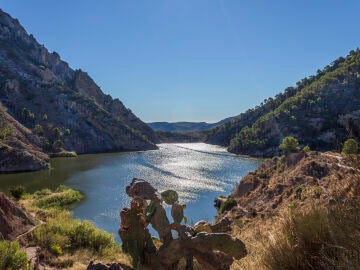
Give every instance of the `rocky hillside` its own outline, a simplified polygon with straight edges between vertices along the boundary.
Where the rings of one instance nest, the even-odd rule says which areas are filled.
[[[345,199],[360,195],[360,187],[358,179],[360,172],[359,168],[348,161],[342,156],[336,153],[306,152],[292,153],[287,157],[276,157],[265,161],[256,171],[245,176],[237,187],[233,191],[230,197],[235,199],[237,203],[235,208],[228,212],[230,216],[254,218],[258,216],[262,218],[267,218],[272,216],[281,209],[291,207],[307,207],[311,208],[311,205],[329,205],[340,199]]]
[[[0,105],[0,172],[10,172],[29,171],[33,171],[47,168],[47,164],[49,160],[48,156],[42,152],[40,139],[36,136],[27,128],[22,125],[6,112],[5,108]]]
[[[360,138],[360,50],[357,49],[344,58],[340,57],[322,70],[318,70],[317,74],[304,79],[297,83],[296,87],[288,87],[284,93],[265,100],[261,105],[240,115],[230,122],[220,126],[206,133],[206,142],[228,146],[229,151],[233,153],[267,157],[279,154],[278,146],[284,137],[293,136],[297,138],[301,145],[309,145],[312,150],[336,150],[340,149],[342,142],[350,137]]]
[[[39,44],[32,35],[27,33],[17,20],[0,10],[0,100],[10,116],[35,134],[40,142],[33,145],[42,147],[44,151],[51,152],[56,148],[62,147],[68,150],[80,153],[89,153],[115,151],[156,149],[156,136],[152,130],[138,118],[117,99],[112,99],[110,95],[105,95],[88,74],[80,70],[72,70],[67,63],[61,60],[59,55],[55,52],[50,53],[44,46]]]
[[[317,152],[302,152],[291,154],[287,157],[277,157],[266,160],[256,171],[245,176],[229,197],[220,197],[215,201],[220,210],[219,220],[227,216],[232,222],[233,235],[240,238],[249,250],[249,256],[244,260],[238,261],[232,269],[357,269],[359,261],[360,250],[357,244],[360,238],[359,222],[360,190],[360,158],[346,157],[330,152],[325,153]]]
[[[35,223],[27,214],[24,209],[23,209],[4,195],[3,193],[0,193],[0,239],[10,240],[14,240],[18,236],[26,232],[33,227]]]
[[[173,132],[157,131],[156,134],[158,139],[160,143],[186,143],[201,142],[201,138],[199,133],[185,133]]]

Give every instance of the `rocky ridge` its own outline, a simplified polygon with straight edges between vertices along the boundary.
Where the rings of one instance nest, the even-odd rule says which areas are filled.
[[[273,98],[269,98],[259,105],[234,118],[233,120],[205,133],[205,142],[227,146],[230,152],[260,157],[270,157],[280,154],[279,145],[284,137],[293,136],[297,138],[302,146],[309,145],[311,149],[320,151],[339,150],[343,142],[350,137],[360,139],[360,49],[352,51],[345,57],[338,58],[322,70],[318,70],[316,75],[298,81],[296,87],[287,87],[283,93],[277,95]]]
[[[80,154],[87,153],[156,149],[157,138],[154,132],[128,109],[117,99],[113,99],[108,95],[104,94],[88,74],[80,70],[72,70],[67,63],[61,60],[59,55],[55,52],[50,53],[44,46],[39,44],[32,35],[28,34],[18,21],[0,9],[0,100],[8,115],[32,132],[37,141],[33,145],[34,149],[40,147],[46,152],[53,152],[53,144],[57,141],[61,141],[59,145],[70,151],[75,151]],[[3,150],[3,156],[12,149]],[[6,121],[1,124],[6,127]]]

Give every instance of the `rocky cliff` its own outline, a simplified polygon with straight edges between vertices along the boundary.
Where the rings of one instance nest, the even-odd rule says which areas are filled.
[[[28,129],[22,125],[6,112],[5,108],[0,105],[0,172],[9,172],[32,171],[43,169],[47,168],[48,164],[49,158],[46,154],[42,152],[40,139],[36,136]]]
[[[288,87],[283,94],[279,94],[274,98],[267,99],[259,106],[240,115],[232,121],[207,132],[206,142],[228,146],[230,152],[255,156],[268,157],[279,154],[279,144],[285,136],[295,136],[303,146],[308,145],[315,150],[339,150],[343,142],[350,137],[360,138],[360,50],[357,49],[344,58],[340,57],[322,70],[318,70],[317,74],[304,79],[298,82],[296,87]]]
[[[282,209],[291,207],[304,208],[310,208],[314,205],[321,205],[325,206],[330,205],[336,201],[354,198],[360,194],[360,187],[358,179],[360,172],[358,163],[355,165],[344,157],[336,153],[306,152],[292,153],[287,157],[276,157],[265,161],[256,171],[245,176],[237,187],[233,191],[230,197],[235,199],[237,203],[235,207],[226,214],[230,217],[243,218],[251,218],[260,217],[264,219],[271,217]]]
[[[80,153],[91,153],[116,151],[156,149],[156,136],[153,131],[118,100],[104,94],[88,74],[80,70],[72,70],[67,63],[61,60],[59,55],[55,52],[50,53],[44,46],[39,44],[32,35],[29,35],[17,20],[0,10],[0,99],[8,114],[28,129],[36,136],[38,141],[34,146],[40,147],[47,152],[51,152],[56,148],[62,147],[68,150]]]
[[[24,209],[23,209],[15,203],[10,200],[2,193],[0,193],[0,239],[10,240],[14,240],[18,236],[26,232],[30,229],[35,225],[34,221],[28,216]]]

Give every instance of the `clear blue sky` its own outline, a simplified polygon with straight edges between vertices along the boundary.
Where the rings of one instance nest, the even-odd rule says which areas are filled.
[[[18,18],[28,32],[32,34],[51,51],[55,51],[74,68],[80,68],[88,72],[106,93],[119,98],[144,121],[216,121],[229,116],[234,116],[256,105],[269,96],[273,96],[302,78],[312,74],[335,59],[360,46],[360,1],[332,1],[328,0],[291,1],[191,0],[105,0],[0,0],[0,8]]]

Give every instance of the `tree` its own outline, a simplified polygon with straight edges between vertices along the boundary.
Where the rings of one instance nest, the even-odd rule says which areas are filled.
[[[0,131],[0,141],[5,140],[7,136],[8,136],[12,134],[12,130],[8,127],[6,126],[1,130]]]
[[[61,135],[61,131],[58,127],[54,127],[56,128],[53,128],[52,133],[52,135],[54,139],[58,139]]]
[[[343,147],[342,152],[344,154],[350,155],[353,154],[357,154],[359,149],[359,147],[358,143],[355,139],[351,138],[351,139],[346,140]]]
[[[294,153],[299,152],[300,148],[299,147],[299,143],[297,139],[291,136],[287,136],[289,137],[285,137],[279,147],[284,153],[286,155],[291,154],[289,153]]]
[[[34,133],[38,135],[42,135],[43,133],[43,129],[41,125],[37,124],[36,126],[35,124]]]
[[[53,147],[52,147],[54,152],[59,152],[63,146],[63,142],[61,140],[57,140],[53,143]]]
[[[9,189],[10,194],[16,199],[19,200],[26,191],[25,187],[23,186],[11,186]]]

